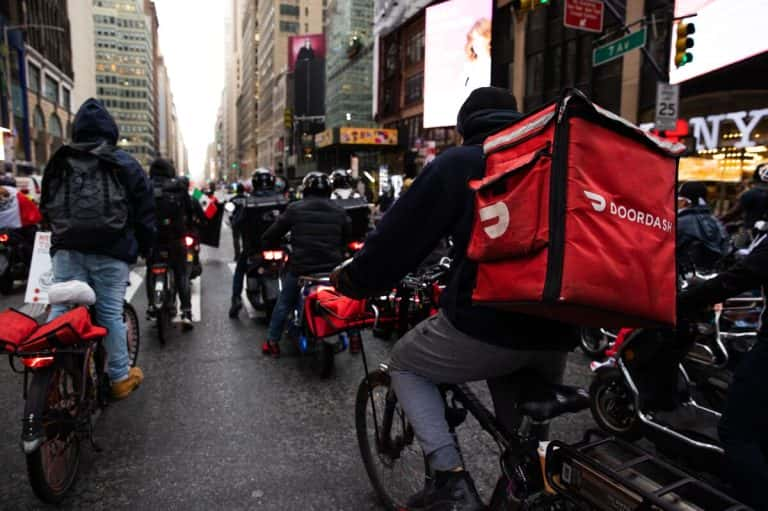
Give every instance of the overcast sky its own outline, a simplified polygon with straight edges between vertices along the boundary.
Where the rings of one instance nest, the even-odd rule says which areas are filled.
[[[178,120],[189,154],[189,169],[193,177],[199,178],[203,175],[207,146],[214,137],[214,126],[222,89],[224,85],[224,25],[228,2],[220,0],[155,0],[158,13],[160,46],[168,71],[175,102]]]

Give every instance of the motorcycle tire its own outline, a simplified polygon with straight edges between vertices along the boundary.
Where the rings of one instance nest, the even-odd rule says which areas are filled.
[[[169,311],[165,307],[161,307],[158,311],[156,320],[158,329],[158,339],[161,345],[165,345],[167,341],[168,337],[170,333],[171,321]]]
[[[605,357],[605,350],[609,347],[610,341],[605,334],[601,332],[601,329],[584,327],[580,332],[580,346],[585,355],[591,359],[595,360],[600,359]]]
[[[630,442],[639,440],[642,436],[640,420],[636,413],[634,398],[619,369],[614,367],[599,369],[589,389],[590,399],[590,407],[594,420],[601,429],[613,435]]]
[[[0,277],[0,293],[4,295],[8,295],[12,293],[14,289],[14,280],[11,274],[10,268]]]
[[[322,379],[329,379],[333,372],[335,363],[335,354],[333,346],[332,346],[327,343],[320,340],[315,347],[314,362],[317,374]]]
[[[51,438],[46,437],[40,447],[26,455],[27,470],[30,483],[34,493],[43,502],[54,505],[60,503],[74,483],[78,473],[81,449],[79,436],[73,427],[68,433],[66,452],[67,459],[58,473],[47,465],[52,455],[48,453],[47,449],[55,449],[51,444],[56,441],[61,433],[57,433]],[[66,369],[62,367],[57,367],[50,370],[40,371],[34,373],[31,380],[27,402],[25,408],[29,410],[35,410],[42,418],[51,412],[52,407],[60,404],[57,400],[57,396],[66,385],[61,378],[69,378],[71,382],[79,382],[80,378],[76,371]],[[79,393],[78,383],[71,389],[71,393]],[[58,415],[67,412],[57,411]]]
[[[126,329],[126,339],[129,358],[129,363],[131,367],[136,367],[140,349],[140,332],[138,315],[135,309],[131,304],[126,302],[123,309],[123,319]]]

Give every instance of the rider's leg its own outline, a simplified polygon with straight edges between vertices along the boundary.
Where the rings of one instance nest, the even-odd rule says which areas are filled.
[[[78,252],[67,250],[59,250],[54,255],[52,259],[52,263],[54,282],[58,283],[76,280],[83,282],[89,283],[88,272],[85,263],[85,255]],[[65,313],[69,307],[65,305],[52,305],[48,319],[49,321]]]
[[[232,295],[231,300],[230,317],[234,318],[238,316],[241,306],[241,297],[243,289],[245,275],[247,270],[248,260],[247,251],[243,250],[237,259],[235,271],[233,277]]]
[[[725,451],[732,483],[737,488],[739,497],[747,504],[757,509],[768,509],[768,460],[765,455],[768,444],[768,369],[768,339],[760,338],[755,346],[746,356],[737,369],[729,393],[725,412],[720,423],[719,432]]]
[[[275,343],[279,342],[282,336],[286,321],[291,309],[295,307],[299,298],[299,293],[298,276],[290,272],[286,271],[282,278],[282,288],[271,317],[267,337],[268,342]]]
[[[146,290],[148,309],[154,309],[155,306],[154,301],[155,287],[156,277],[152,271],[152,267],[155,262],[155,250],[153,249],[148,257],[146,261],[146,271],[145,288]]]
[[[555,366],[560,372],[564,367],[565,352],[516,350],[483,342],[467,335],[455,328],[444,314],[440,313],[418,325],[402,338],[394,348],[390,367],[393,387],[432,468],[439,471],[446,471],[461,468],[459,452],[445,418],[444,403],[436,385],[441,383],[456,384],[504,376],[525,368],[537,369]]]
[[[129,369],[129,358],[126,341],[126,331],[123,319],[123,310],[126,290],[129,277],[129,268],[127,263],[107,256],[97,255],[87,255],[86,259],[91,282],[97,297],[95,308],[95,322],[109,330],[104,342],[104,346],[108,356],[108,363],[107,374],[113,383],[120,382],[128,377]]]
[[[180,245],[179,249],[173,254],[171,263],[173,268],[177,291],[181,307],[182,314],[191,314],[191,291],[189,275],[185,252]]]

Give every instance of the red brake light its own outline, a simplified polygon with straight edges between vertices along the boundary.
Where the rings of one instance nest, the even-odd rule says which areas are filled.
[[[284,256],[284,252],[281,250],[273,250],[269,251],[263,251],[262,256],[265,260],[270,261],[277,261],[282,260]]]
[[[192,247],[194,244],[195,240],[193,237],[189,236],[185,236],[185,239],[184,239],[186,247]]]
[[[349,249],[353,251],[358,251],[362,249],[364,245],[364,242],[360,241],[353,241],[348,244]]]
[[[37,369],[49,366],[53,364],[54,360],[54,356],[48,356],[44,357],[38,357],[22,358],[23,365],[31,369]]]
[[[9,239],[9,238],[8,234],[0,234],[0,243],[7,243]]]
[[[167,271],[168,270],[164,267],[153,267],[151,270],[153,274],[158,275],[165,274]]]

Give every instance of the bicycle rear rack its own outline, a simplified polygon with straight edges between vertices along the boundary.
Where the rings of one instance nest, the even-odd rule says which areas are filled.
[[[589,431],[582,442],[570,445],[557,441],[551,442],[547,450],[546,475],[548,483],[561,494],[578,504],[585,504],[596,509],[610,509],[675,511],[690,510],[725,511],[750,511],[748,507],[670,464],[631,444],[612,437],[605,437],[601,432]]]

